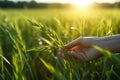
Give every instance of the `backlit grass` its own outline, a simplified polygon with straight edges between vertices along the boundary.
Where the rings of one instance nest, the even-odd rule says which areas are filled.
[[[72,61],[68,56],[66,60],[62,58],[60,58],[57,54],[58,48],[63,48],[64,45],[74,39],[81,36],[81,37],[86,36],[108,36],[120,33],[120,10],[116,9],[111,10],[111,9],[88,10],[60,9],[34,9],[28,10],[30,9],[10,10],[12,9],[7,10],[1,9],[0,12],[0,80],[114,80],[112,79],[119,80],[120,78],[120,55],[112,55],[110,56],[106,55],[103,57],[96,60],[85,63],[81,62],[77,63],[73,61]]]

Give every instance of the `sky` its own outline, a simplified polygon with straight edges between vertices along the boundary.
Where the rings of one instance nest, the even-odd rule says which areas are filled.
[[[83,2],[81,1],[88,2],[95,2],[93,1],[97,2],[101,2],[99,3],[104,2],[113,3],[117,1],[120,1],[120,0],[36,0],[34,1],[41,2],[45,2],[50,3],[54,2],[67,3],[72,3],[76,2],[74,3],[79,2]],[[12,1],[32,1],[30,0],[9,0]]]

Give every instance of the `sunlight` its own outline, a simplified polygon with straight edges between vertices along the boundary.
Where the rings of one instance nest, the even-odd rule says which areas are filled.
[[[71,0],[70,2],[74,4],[78,7],[81,8],[85,8],[90,4],[94,2],[94,0]]]

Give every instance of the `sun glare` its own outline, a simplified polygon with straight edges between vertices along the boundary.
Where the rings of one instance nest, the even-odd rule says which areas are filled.
[[[93,0],[71,0],[71,3],[75,4],[77,7],[81,8],[85,8],[90,4],[95,1]]]

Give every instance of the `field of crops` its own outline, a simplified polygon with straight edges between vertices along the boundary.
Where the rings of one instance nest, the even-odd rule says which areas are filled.
[[[115,34],[120,34],[120,10],[118,9],[103,9],[89,10],[61,9],[30,9],[32,10],[26,9],[0,9],[0,80],[120,80],[120,55],[111,55],[111,57],[110,57],[106,55],[96,60],[85,63],[85,62],[73,62],[69,56],[66,60],[58,56],[57,52],[60,47],[62,48],[65,44],[78,37],[91,36],[107,36]]]

